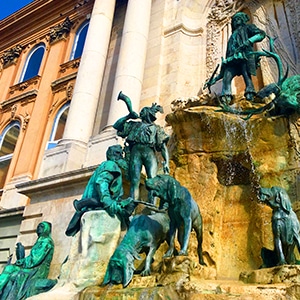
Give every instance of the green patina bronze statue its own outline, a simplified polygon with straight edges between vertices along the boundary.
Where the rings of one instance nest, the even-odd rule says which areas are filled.
[[[131,203],[132,199],[121,200],[123,195],[122,176],[122,169],[127,169],[127,164],[123,157],[123,148],[119,145],[115,145],[110,147],[109,147],[106,153],[107,161],[102,162],[95,171],[89,180],[82,196],[81,200],[74,200],[73,204],[76,211],[75,212],[71,220],[65,233],[68,236],[74,236],[80,229],[80,221],[83,214],[90,210],[102,209],[107,211],[112,216],[116,215],[126,224],[128,223],[128,219],[135,207],[135,204]]]
[[[25,299],[29,297],[49,290],[56,284],[56,280],[47,279],[49,272],[50,264],[52,260],[54,249],[54,244],[51,235],[51,223],[43,221],[38,225],[36,231],[38,238],[31,250],[29,255],[25,257],[24,252],[24,248],[19,242],[17,246],[17,260],[14,264],[10,264],[6,266],[0,276],[0,300],[8,299],[15,300]]]
[[[266,36],[265,32],[253,24],[247,24],[250,19],[248,15],[242,12],[239,12],[233,15],[231,24],[232,26],[232,34],[230,37],[227,45],[226,58],[222,60],[221,71],[215,78],[214,76],[218,70],[216,69],[212,76],[205,84],[204,88],[208,87],[209,88],[219,80],[222,79],[222,93],[220,99],[221,103],[229,104],[232,99],[231,84],[234,77],[242,75],[246,86],[245,91],[245,96],[247,100],[253,100],[254,95],[256,94],[251,77],[251,75],[256,75],[256,70],[259,65],[259,57],[253,53],[253,47],[254,43],[262,41]]]
[[[120,92],[118,98],[125,102],[129,111],[129,114],[119,119],[113,126],[117,131],[118,135],[126,139],[126,146],[128,147],[130,156],[129,163],[130,196],[134,199],[139,199],[139,188],[141,172],[143,165],[145,168],[148,179],[156,176],[158,167],[156,152],[161,152],[163,159],[163,167],[164,173],[169,174],[169,156],[167,146],[167,144],[169,137],[159,125],[154,124],[156,117],[156,113],[159,112],[163,113],[162,107],[155,103],[150,107],[144,107],[141,111],[139,116],[132,110],[130,98]],[[128,121],[131,119],[138,119],[139,117],[142,121]],[[149,195],[149,200],[152,201],[151,195]]]
[[[146,180],[146,188],[154,193],[152,194],[160,198],[160,208],[167,208],[170,219],[170,231],[169,235],[170,237],[169,248],[163,257],[171,257],[175,252],[175,237],[177,237],[181,248],[178,253],[178,255],[188,255],[188,246],[191,232],[193,228],[196,233],[198,244],[197,250],[199,262],[202,265],[206,265],[203,259],[202,248],[203,231],[202,218],[199,207],[188,190],[179,183],[176,179],[169,175],[163,174]]]
[[[156,251],[163,242],[168,239],[169,225],[170,220],[166,213],[156,213],[149,215],[137,215],[133,217],[128,230],[122,241],[116,249],[109,261],[104,279],[102,285],[106,285],[110,283],[115,284],[123,284],[124,288],[130,283],[133,277],[135,269],[134,263],[135,259],[141,260],[140,253],[147,253],[144,270],[141,273],[142,276],[146,276],[150,275],[151,271],[150,267],[153,260],[153,257]]]
[[[260,188],[259,193],[259,200],[271,207],[273,211],[272,216],[272,228],[274,240],[274,250],[263,248],[261,254],[263,261],[262,267],[272,267],[277,265],[292,264],[298,264],[294,255],[294,250],[296,246],[300,254],[300,224],[296,215],[292,208],[291,202],[286,190],[280,187],[274,187],[270,188]]]

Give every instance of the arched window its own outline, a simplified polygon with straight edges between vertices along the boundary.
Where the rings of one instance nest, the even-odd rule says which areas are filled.
[[[42,42],[41,44],[37,45],[29,54],[26,61],[21,75],[20,82],[26,81],[27,80],[37,75],[38,75],[40,67],[45,50],[45,46]]]
[[[0,188],[3,188],[8,170],[13,154],[17,141],[20,131],[20,125],[18,121],[14,121],[9,124],[4,130],[0,136]]]
[[[62,106],[60,110],[58,112],[55,118],[51,133],[50,138],[47,144],[47,148],[45,149],[50,149],[55,147],[59,141],[60,140],[62,139],[68,114],[70,105],[70,102],[67,102],[66,104]]]
[[[83,50],[84,45],[86,38],[87,33],[89,25],[89,22],[86,22],[79,28],[76,34],[74,42],[73,47],[71,54],[70,59],[71,60],[81,57]]]

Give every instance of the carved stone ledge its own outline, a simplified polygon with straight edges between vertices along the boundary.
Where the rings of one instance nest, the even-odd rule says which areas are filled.
[[[11,49],[4,51],[3,55],[1,56],[1,60],[3,63],[3,68],[5,68],[13,64],[16,64],[17,60],[18,59],[20,55],[23,50],[23,46],[19,45],[15,45],[17,46],[11,48]]]
[[[76,72],[79,66],[80,62],[80,59],[82,58],[78,58],[67,62],[60,65],[60,68],[59,72],[61,73],[65,73],[65,72],[70,70],[71,69],[76,69]]]
[[[164,36],[167,37],[177,33],[180,32],[188,36],[194,37],[201,36],[203,32],[203,28],[202,27],[195,29],[191,29],[186,27],[184,24],[180,23],[165,30],[164,32]]]
[[[38,75],[23,82],[17,84],[10,87],[10,91],[9,92],[11,95],[17,92],[22,92],[29,88],[34,89],[38,84],[40,82],[41,76]]]
[[[37,97],[38,91],[34,89],[34,90],[29,91],[16,96],[7,100],[5,100],[0,103],[0,106],[1,110],[5,110],[11,107],[16,103],[19,102],[23,102],[31,100]]]
[[[63,77],[56,80],[51,83],[51,88],[53,93],[57,93],[59,91],[66,89],[69,83],[76,78],[77,74],[78,73],[70,73],[72,74]]]
[[[211,97],[207,94],[202,94],[198,96],[186,97],[181,97],[176,99],[171,102],[171,108],[172,112],[176,112],[175,111],[189,108],[197,106],[201,106],[205,105],[216,106],[217,104],[217,99]]]
[[[59,24],[51,28],[50,29],[50,34],[49,32],[50,38],[50,44],[52,44],[56,42],[66,38],[68,36],[72,26],[73,26],[73,22],[67,17],[62,24]]]
[[[58,195],[62,193],[67,197],[72,197],[79,189],[79,195],[84,189],[84,188],[92,174],[98,166],[93,166],[84,168],[77,170],[58,174],[29,181],[24,181],[16,185],[18,192],[27,196],[31,198],[31,204],[39,202],[43,202],[47,201],[47,197],[45,197],[45,194],[50,195]]]
[[[25,207],[26,206],[22,206],[13,208],[7,209],[5,209],[0,207],[0,218],[4,218],[18,215],[23,215],[23,214]]]
[[[265,268],[248,272],[244,272],[240,274],[240,280],[246,283],[268,284],[285,283],[300,283],[300,265],[281,265],[283,266],[278,266],[271,268]]]

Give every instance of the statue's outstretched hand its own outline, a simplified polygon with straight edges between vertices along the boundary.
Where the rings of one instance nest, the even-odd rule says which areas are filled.
[[[123,215],[130,216],[133,212],[136,206],[136,204],[133,199],[133,198],[130,197],[126,199],[122,201],[121,200],[121,204],[120,202],[123,211],[122,212]]]
[[[114,202],[116,201],[112,202],[110,206],[106,208],[107,213],[111,216],[115,216],[115,214],[120,213],[122,210],[121,206],[116,202]]]

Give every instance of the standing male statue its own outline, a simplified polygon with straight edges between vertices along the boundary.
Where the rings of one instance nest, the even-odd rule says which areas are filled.
[[[251,77],[252,75],[256,76],[256,70],[259,65],[259,56],[256,56],[253,51],[253,47],[254,43],[262,41],[265,37],[266,33],[253,24],[247,24],[250,19],[247,13],[239,12],[233,15],[231,24],[232,28],[232,34],[229,39],[227,46],[226,57],[225,61],[222,57],[222,64],[220,73],[217,77],[212,76],[205,84],[204,88],[208,87],[209,88],[219,80],[223,78],[222,85],[221,103],[225,104],[229,104],[232,99],[231,83],[234,77],[242,75],[246,86],[245,91],[245,95],[246,99],[251,101],[256,93],[254,87]]]
[[[111,216],[117,215],[121,220],[127,223],[129,217],[134,209],[134,205],[130,199],[124,200],[122,201],[121,197],[123,196],[122,175],[122,169],[127,169],[127,164],[123,157],[123,148],[119,145],[114,145],[109,147],[106,153],[107,160],[101,163],[90,178],[86,186],[83,194],[81,200],[74,200],[73,204],[76,211],[75,212],[71,220],[65,233],[68,236],[74,236],[80,229],[80,221],[82,216],[86,211],[100,209],[104,210]]]
[[[154,123],[156,119],[156,113],[159,112],[163,113],[163,108],[155,103],[150,107],[143,107],[139,115],[132,110],[130,98],[120,92],[118,98],[125,102],[129,111],[129,114],[117,120],[113,126],[117,131],[118,135],[126,139],[126,145],[129,149],[130,157],[129,162],[130,196],[134,199],[139,199],[139,188],[141,172],[143,166],[145,167],[146,173],[148,178],[154,178],[157,174],[158,164],[156,154],[156,152],[160,152],[164,160],[163,163],[163,167],[164,173],[169,174],[169,155],[167,147],[167,144],[169,137],[162,128]],[[139,117],[141,121],[132,121],[129,119],[138,119]],[[154,201],[149,194],[150,201]]]

